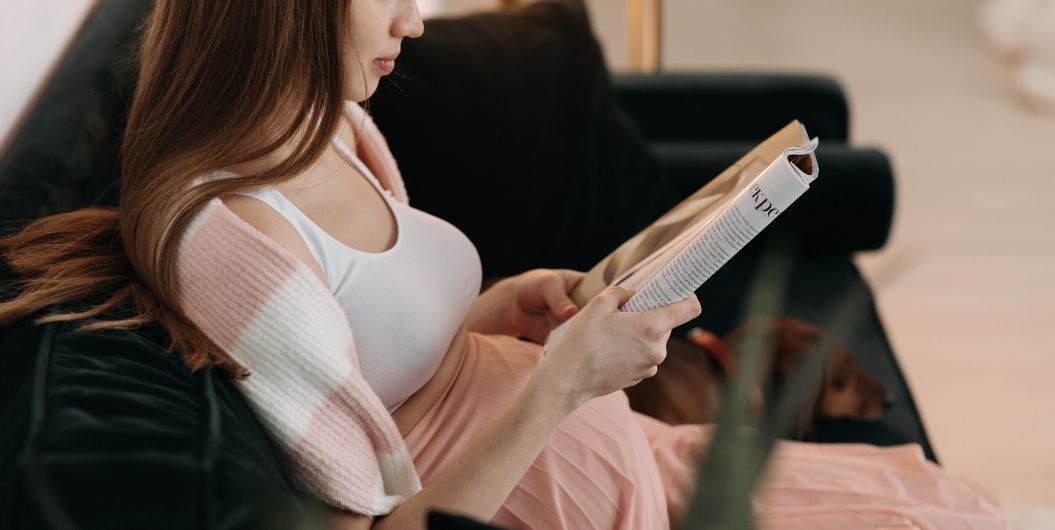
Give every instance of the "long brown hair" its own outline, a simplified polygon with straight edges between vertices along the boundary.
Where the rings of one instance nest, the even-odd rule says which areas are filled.
[[[34,320],[38,323],[92,319],[76,328],[85,331],[113,328],[132,328],[155,321],[167,331],[171,344],[193,371],[213,363],[233,375],[243,374],[241,367],[180,313],[175,304],[173,265],[180,235],[207,201],[232,192],[291,179],[319,158],[337,129],[343,108],[344,75],[349,62],[345,55],[349,0],[158,0],[143,27],[137,53],[138,79],[121,145],[120,196],[118,208],[91,208],[40,218],[12,236],[0,239],[0,250],[17,276],[15,297],[0,304],[0,325],[6,325],[57,304],[97,297],[104,302],[85,310],[47,314]],[[289,151],[281,160],[262,172],[190,186],[196,178],[218,169]],[[94,318],[129,303],[134,316],[110,320]]]

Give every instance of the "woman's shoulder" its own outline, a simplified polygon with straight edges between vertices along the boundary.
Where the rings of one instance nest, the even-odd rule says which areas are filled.
[[[220,304],[219,299],[234,299],[250,308],[280,293],[317,302],[332,297],[325,283],[320,281],[309,260],[314,261],[309,250],[297,251],[296,241],[289,242],[284,233],[267,222],[261,222],[259,212],[252,211],[252,206],[234,204],[234,209],[223,199],[218,197],[209,200],[182,234],[173,264],[176,282],[175,288],[182,305],[198,306]],[[237,196],[233,202],[254,200],[252,198]]]
[[[268,270],[275,271],[281,270],[288,274],[291,270],[305,266],[329,290],[329,283],[324,271],[299,233],[282,215],[260,200],[251,196],[238,194],[231,194],[210,199],[195,216],[181,238],[177,258],[181,266],[193,266],[206,261],[213,264],[224,263],[222,271],[247,271],[252,266],[268,265]]]
[[[239,194],[232,194],[219,198],[213,199],[215,208],[222,208],[236,216],[259,234],[290,254],[314,273],[327,288],[329,287],[325,272],[301,235],[289,221],[272,207],[256,197]]]

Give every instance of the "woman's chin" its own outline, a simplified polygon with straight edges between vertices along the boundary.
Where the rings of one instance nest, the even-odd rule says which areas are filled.
[[[362,84],[358,84],[357,88],[345,91],[344,99],[361,103],[367,100],[376,92],[380,82],[380,78],[372,78],[367,86],[362,86]]]

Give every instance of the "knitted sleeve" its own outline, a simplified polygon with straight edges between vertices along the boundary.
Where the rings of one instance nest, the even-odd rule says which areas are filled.
[[[273,435],[291,456],[294,472],[301,485],[331,505],[366,515],[384,515],[421,488],[407,449],[390,415],[361,375],[349,322],[333,296],[305,264],[232,212],[218,198],[210,201],[182,236],[176,264],[177,304],[192,322],[250,372],[249,377],[239,382],[240,389]]]

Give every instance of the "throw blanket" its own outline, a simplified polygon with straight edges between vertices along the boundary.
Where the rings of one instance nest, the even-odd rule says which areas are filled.
[[[305,264],[229,210],[218,197],[209,201],[182,236],[177,259],[177,304],[190,320],[251,373],[238,385],[267,427],[291,457],[294,473],[304,487],[333,506],[368,515],[384,515],[422,487],[405,445],[389,413],[361,375],[350,324],[334,297]],[[398,169],[379,131],[359,105],[349,101],[346,114],[357,133],[357,154],[401,203],[408,201]]]

